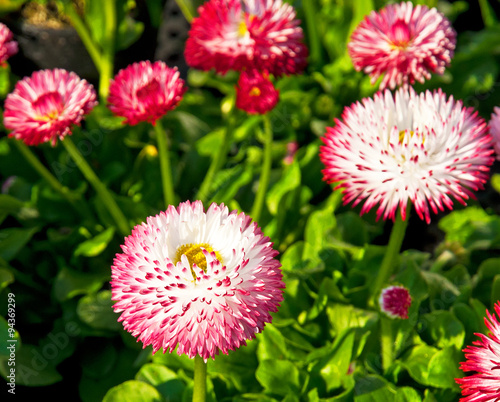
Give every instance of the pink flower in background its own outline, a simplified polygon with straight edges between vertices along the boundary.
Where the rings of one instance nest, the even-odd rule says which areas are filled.
[[[66,135],[70,135],[72,125],[79,125],[84,116],[89,113],[97,103],[94,88],[87,81],[79,78],[75,73],[60,69],[36,71],[30,77],[26,77],[17,83],[13,92],[8,95],[5,102],[4,121],[5,127],[13,131],[8,136],[21,140],[28,145],[35,145],[49,141],[54,147],[58,138],[62,140]]]
[[[142,61],[133,64],[119,71],[110,84],[108,101],[110,110],[117,115],[126,118],[125,124],[134,125],[144,121],[155,124],[156,120],[177,107],[187,89],[179,75],[177,68],[170,68],[163,62],[159,61],[152,63],[148,61]]]
[[[496,153],[496,157],[500,162],[500,107],[494,107],[494,113],[492,113],[490,123],[489,123],[491,135],[492,135],[493,139],[494,148]]]
[[[249,71],[243,71],[240,76],[236,90],[236,107],[250,114],[264,114],[272,110],[278,102],[279,98],[279,93],[270,80],[267,73],[261,73],[256,70],[251,70]]]
[[[203,70],[215,69],[219,73],[225,73],[229,70],[255,69],[268,72],[276,76],[302,73],[307,63],[308,51],[303,42],[303,33],[292,6],[280,0],[210,0],[198,9],[199,17],[193,19],[185,50],[185,57],[189,66]]]
[[[10,31],[8,27],[1,23],[0,24],[0,66],[6,62],[9,58],[18,52],[18,46],[17,42],[13,40],[13,35],[11,31]]]
[[[445,68],[449,65],[454,53],[456,38],[456,33],[447,19],[434,8],[430,9],[422,5],[413,6],[412,2],[404,2],[400,4],[390,4],[378,12],[374,11],[363,20],[355,30],[348,45],[348,50],[356,70],[370,74],[372,85],[381,75],[385,74],[380,86],[381,91],[388,87],[393,89],[398,85],[408,86],[416,81],[423,82],[431,77],[431,73],[443,74]]]
[[[287,144],[287,154],[283,160],[284,165],[289,165],[293,163],[296,154],[299,148],[299,145],[297,141],[292,141],[288,143]]]
[[[390,286],[383,289],[379,298],[379,303],[381,311],[383,312],[391,318],[408,319],[408,312],[411,305],[412,300],[408,289],[403,286]]]
[[[399,205],[404,220],[408,199],[412,202],[419,217],[429,223],[431,210],[436,213],[446,207],[453,209],[452,197],[462,204],[488,180],[489,167],[494,161],[491,139],[486,122],[470,108],[464,108],[462,102],[447,97],[441,90],[417,94],[411,89],[407,90],[400,88],[394,96],[388,89],[345,108],[341,120],[335,119],[336,127],[327,127],[327,132],[323,140],[320,157],[326,168],[322,172],[327,183],[336,183],[336,188],[343,188],[345,204],[353,202],[353,206],[365,201],[360,213],[365,213],[377,205],[377,219],[381,217],[394,219]]]
[[[270,312],[275,312],[283,299],[282,290],[284,286],[279,262],[274,258],[279,253],[273,249],[270,239],[264,236],[256,223],[243,213],[231,212],[223,205],[212,204],[205,213],[201,200],[192,203],[188,201],[148,219],[146,223],[136,226],[122,247],[123,253],[117,254],[112,267],[112,297],[116,302],[114,310],[122,313],[119,319],[127,330],[146,346],[151,344],[155,353],[160,349],[171,352],[177,347],[178,355],[185,354],[192,358],[197,354],[206,359],[239,347],[263,329],[265,324],[271,322]]]
[[[461,363],[460,369],[466,372],[473,371],[477,373],[455,380],[461,386],[463,398],[459,402],[485,402],[489,401],[494,402],[500,400],[500,323],[495,315],[486,310],[485,324],[490,332],[489,336],[479,333],[475,333],[481,339],[473,342],[474,346],[469,346],[464,350],[467,361]],[[497,316],[500,318],[500,302],[497,302],[494,307]]]

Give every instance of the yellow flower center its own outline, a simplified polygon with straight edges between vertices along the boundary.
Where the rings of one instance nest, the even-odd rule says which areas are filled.
[[[402,144],[403,144],[405,138],[407,133],[411,134],[410,135],[410,138],[413,137],[414,133],[414,131],[410,130],[409,131],[405,130],[401,130],[399,133],[399,143]]]
[[[248,28],[245,21],[241,21],[238,28],[238,32],[241,37],[243,37],[247,34],[248,30]]]
[[[195,264],[205,272],[206,272],[207,268],[207,262],[204,254],[202,249],[205,249],[208,253],[214,252],[213,248],[208,244],[206,243],[196,244],[189,243],[178,247],[173,264],[177,264],[181,259],[182,255],[186,256],[189,262],[192,273],[194,278],[197,278],[193,270],[193,265]],[[216,258],[223,264],[222,258],[219,252],[215,251]]]
[[[249,95],[253,97],[257,97],[261,95],[261,90],[257,87],[253,86],[249,92]]]

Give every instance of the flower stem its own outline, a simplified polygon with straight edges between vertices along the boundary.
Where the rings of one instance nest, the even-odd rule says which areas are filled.
[[[130,226],[126,218],[111,194],[92,169],[88,164],[75,145],[69,137],[66,137],[62,142],[65,148],[80,170],[85,177],[90,183],[93,186],[104,205],[108,210],[115,221],[122,235],[126,235],[130,234]]]
[[[317,15],[317,11],[316,0],[309,0],[302,3],[304,11],[305,17],[308,36],[309,36],[310,62],[311,65],[323,65],[321,49],[321,42],[320,37],[318,33]]]
[[[65,7],[64,10],[66,14],[69,18],[73,27],[76,31],[89,54],[93,61],[98,71],[101,71],[101,50],[93,40],[88,29],[76,10],[73,2],[64,2]]]
[[[380,313],[381,346],[382,364],[383,371],[387,372],[388,368],[392,365],[394,352],[393,349],[394,344],[392,330],[392,320]]]
[[[105,24],[105,28],[103,42],[103,51],[101,60],[101,64],[99,86],[99,92],[101,100],[105,100],[108,97],[110,81],[113,75],[114,59],[116,28],[117,21],[116,20],[116,7],[115,0],[107,0],[102,3],[106,23]]]
[[[194,379],[193,398],[193,402],[205,402],[206,398],[206,376],[207,366],[203,359],[200,355],[196,355],[194,359]]]
[[[166,208],[170,205],[175,205],[175,197],[173,187],[170,160],[168,153],[167,136],[160,119],[159,118],[154,126],[156,135],[159,155],[160,163],[161,178],[162,182],[163,192],[165,207]]]
[[[264,159],[257,193],[251,213],[251,216],[254,221],[258,221],[262,212],[263,207],[268,185],[269,185],[272,162],[272,149],[273,135],[271,122],[269,116],[266,114],[263,115],[264,127]]]
[[[176,0],[176,2],[179,8],[188,22],[191,22],[194,16],[194,12],[192,3],[190,1],[182,0]]]
[[[409,214],[411,206],[410,202],[407,208],[405,221],[402,219],[400,214],[398,212],[392,229],[388,245],[377,277],[372,287],[373,290],[371,302],[372,307],[376,305],[376,301],[381,290],[385,282],[389,279],[392,274],[396,265],[396,261],[399,255],[405,234],[409,219]]]
[[[223,136],[222,141],[217,153],[211,162],[210,166],[206,175],[195,197],[196,200],[201,200],[203,203],[207,201],[210,194],[210,187],[217,172],[221,169],[225,162],[229,148],[231,144],[233,131],[233,127],[234,121],[232,116],[230,114]]]

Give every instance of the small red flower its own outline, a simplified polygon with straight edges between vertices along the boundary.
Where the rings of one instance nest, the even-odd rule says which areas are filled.
[[[60,69],[36,71],[30,77],[26,77],[17,83],[13,92],[8,95],[5,102],[4,121],[5,127],[13,131],[8,136],[21,140],[27,145],[36,145],[49,141],[54,147],[58,138],[62,140],[66,135],[70,135],[72,125],[79,125],[84,116],[89,113],[97,103],[94,87],[85,80],[79,78],[75,73]]]
[[[408,86],[416,81],[423,82],[431,77],[431,73],[443,74],[445,68],[449,65],[454,53],[456,38],[456,33],[447,19],[434,8],[430,9],[422,5],[413,6],[412,2],[404,2],[400,4],[390,4],[378,12],[374,11],[363,20],[352,34],[348,49],[356,71],[362,71],[370,75],[373,84],[381,75],[385,75],[380,85],[381,90],[388,87],[392,89],[399,85]]]
[[[267,73],[261,73],[255,69],[250,71],[243,71],[240,76],[236,90],[236,107],[250,114],[265,114],[275,107],[279,99],[279,91],[276,90],[269,78]]]
[[[108,101],[110,110],[115,114],[126,118],[125,124],[135,125],[146,120],[154,125],[156,120],[164,116],[167,112],[176,108],[187,89],[179,75],[177,68],[170,68],[163,62],[159,61],[152,63],[148,61],[142,61],[133,64],[119,71],[110,85]]]
[[[459,402],[494,402],[500,400],[500,323],[495,315],[486,310],[485,323],[490,332],[489,336],[479,333],[475,333],[481,339],[473,342],[474,346],[469,346],[463,350],[467,361],[461,363],[460,368],[463,372],[475,371],[475,374],[455,380],[461,386],[463,398]],[[494,305],[496,315],[500,318],[500,301]]]
[[[18,52],[18,46],[17,42],[13,40],[13,35],[11,31],[10,31],[8,27],[1,23],[0,24],[0,66],[6,62],[10,57]]]
[[[379,300],[379,304],[382,312],[392,318],[408,319],[408,311],[411,305],[412,300],[408,289],[403,286],[390,286],[383,289],[380,296]]]
[[[204,70],[214,69],[219,73],[223,74],[230,70],[240,71],[247,69],[265,70],[276,76],[302,73],[306,65],[308,51],[303,42],[303,33],[292,6],[280,0],[210,0],[198,9],[199,17],[193,19],[192,25],[186,45],[185,56],[187,63],[192,67]]]

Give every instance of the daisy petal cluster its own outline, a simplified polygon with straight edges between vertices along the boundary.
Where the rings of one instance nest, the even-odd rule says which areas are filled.
[[[275,258],[278,252],[273,249],[269,238],[264,236],[256,223],[243,213],[231,212],[223,205],[212,204],[205,213],[201,201],[192,202],[188,201],[148,219],[146,223],[136,226],[122,247],[123,253],[117,254],[112,267],[112,297],[116,302],[114,310],[121,313],[120,319],[126,330],[143,342],[144,346],[152,345],[154,352],[160,350],[172,352],[177,346],[177,354],[199,355],[205,359],[212,358],[221,351],[225,353],[245,344],[246,340],[254,338],[272,318],[269,313],[276,311],[283,298],[282,291],[284,287],[279,263]]]
[[[492,113],[490,122],[489,124],[490,128],[490,132],[492,136],[493,140],[494,147],[496,154],[496,159],[500,161],[500,107],[494,107],[494,113]]]
[[[274,108],[278,102],[279,98],[279,93],[269,79],[268,75],[255,70],[248,71],[243,71],[240,76],[236,90],[236,107],[250,114],[265,114]]]
[[[178,105],[187,89],[176,68],[170,68],[163,62],[159,61],[152,63],[148,61],[142,61],[131,65],[119,71],[110,84],[108,101],[110,110],[117,115],[126,118],[125,124],[134,125],[144,121],[154,124],[156,121]]]
[[[374,11],[364,19],[352,34],[348,50],[356,70],[369,74],[373,84],[381,75],[385,75],[380,85],[381,90],[388,87],[392,89],[399,85],[407,86],[416,82],[423,82],[431,77],[431,73],[442,74],[453,56],[456,42],[456,33],[447,19],[434,8],[430,9],[422,5],[414,5],[410,2],[405,2],[398,4],[390,4],[378,12]]]
[[[13,35],[11,31],[10,31],[8,27],[1,23],[0,24],[0,66],[6,62],[9,58],[18,52],[18,46],[17,42],[13,40]]]
[[[49,141],[54,147],[58,138],[62,140],[66,135],[70,135],[72,125],[79,125],[84,116],[89,113],[97,103],[96,96],[93,86],[73,73],[62,69],[36,71],[30,77],[26,77],[17,83],[13,92],[8,95],[5,102],[4,121],[4,126],[12,131],[9,136],[21,140],[28,145],[36,145]]]
[[[247,69],[255,69],[268,72],[276,76],[295,74],[302,72],[306,65],[307,49],[303,42],[303,33],[292,6],[280,0],[210,0],[198,9],[199,17],[193,19],[185,50],[185,57],[188,64],[192,67],[204,70],[214,69],[219,73],[225,73],[229,70],[241,71]]]
[[[411,305],[412,300],[408,289],[403,286],[390,286],[383,289],[379,298],[379,303],[381,311],[383,312],[391,318],[408,319],[408,312]]]
[[[489,336],[479,333],[475,333],[481,339],[472,343],[476,346],[469,346],[464,350],[467,361],[461,363],[460,368],[465,372],[473,371],[477,373],[460,379],[455,380],[461,386],[463,398],[459,402],[471,402],[475,401],[482,402],[492,402],[500,400],[500,323],[497,316],[500,318],[500,301],[494,305],[496,315],[487,311],[487,317],[485,317],[485,324],[490,332]]]
[[[353,207],[364,201],[361,213],[365,213],[377,205],[377,218],[394,219],[399,205],[404,220],[408,199],[412,202],[419,217],[429,223],[431,212],[443,211],[445,206],[452,210],[453,204],[452,197],[463,205],[469,197],[474,197],[473,192],[481,189],[488,178],[489,167],[494,161],[491,139],[486,122],[470,108],[464,108],[461,101],[456,101],[439,90],[417,94],[411,89],[400,88],[394,95],[388,90],[381,92],[345,108],[341,120],[336,119],[335,127],[327,127],[327,132],[323,140],[320,157],[326,168],[323,170],[324,178],[328,183],[337,183],[336,188],[343,188],[345,204],[353,202]]]

